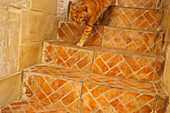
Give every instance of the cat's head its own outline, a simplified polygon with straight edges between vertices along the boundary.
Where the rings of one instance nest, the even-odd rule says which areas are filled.
[[[86,22],[89,18],[89,10],[91,9],[87,8],[89,7],[83,4],[72,4],[71,7],[71,19],[75,22],[81,24],[79,23],[83,23]]]

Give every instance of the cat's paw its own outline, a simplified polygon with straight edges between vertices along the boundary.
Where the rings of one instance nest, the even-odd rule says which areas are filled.
[[[83,43],[78,43],[77,46],[82,47],[83,45]]]

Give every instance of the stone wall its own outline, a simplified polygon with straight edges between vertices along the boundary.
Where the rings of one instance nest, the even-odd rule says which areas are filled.
[[[170,97],[170,0],[164,0],[162,4],[162,8],[164,11],[163,20],[162,18],[162,23],[161,27],[162,29],[165,33],[164,41],[164,45],[162,51],[162,52],[165,57],[165,65],[163,74],[162,79],[162,83],[164,84],[165,88],[169,95]],[[170,106],[169,104],[167,111],[167,113],[170,113]]]
[[[0,97],[4,97],[0,99],[0,107],[1,107],[9,102],[10,102],[17,98],[20,94],[21,93],[19,89],[21,88],[21,70],[26,67],[33,65],[37,63],[40,63],[41,59],[41,56],[42,44],[44,40],[52,40],[56,38],[57,30],[57,0],[42,0],[28,0],[0,0],[0,71],[0,86],[1,90]],[[9,95],[10,93],[11,97],[12,98],[8,98],[4,95]]]
[[[58,0],[58,11],[57,16],[58,14],[58,20],[63,20],[61,21],[67,20],[68,9],[68,5],[69,1],[74,2],[77,0]]]

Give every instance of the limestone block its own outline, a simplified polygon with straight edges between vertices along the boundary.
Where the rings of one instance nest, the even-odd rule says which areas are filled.
[[[57,17],[55,16],[43,13],[32,11],[23,10],[21,16],[21,43],[32,42],[38,42],[50,39],[51,40],[56,38],[57,30]]]
[[[162,30],[165,31],[165,35],[164,42],[170,42],[170,9],[168,9],[164,11],[164,13],[161,26]]]
[[[161,27],[163,31],[166,31],[167,27],[170,22],[169,19],[170,21],[170,9],[166,9],[168,10],[164,10],[164,14],[163,15]]]
[[[36,10],[42,12],[49,13],[55,15],[56,15],[57,11],[56,13],[57,9],[57,0],[43,0],[43,3],[42,0],[31,0],[31,8],[32,10]]]
[[[28,44],[24,44],[20,45],[19,58],[19,70],[21,70],[21,69],[35,64],[40,63],[41,59],[42,43],[30,43]]]
[[[163,77],[165,87],[167,91],[169,94],[170,97],[170,43],[167,47],[166,54],[166,58],[164,70],[164,76],[163,74],[164,79]]]
[[[19,8],[23,8],[30,9],[30,0],[10,0],[9,4],[12,6]]]
[[[3,78],[3,80],[1,77],[0,82],[0,89],[1,87],[0,94],[0,108],[4,106],[5,105],[7,105],[18,98],[21,94],[21,73],[19,73],[12,75],[13,76]]]
[[[19,37],[19,14],[12,12],[11,12],[4,10],[0,10],[0,71],[0,78],[17,72],[18,53]]]
[[[7,9],[9,1],[10,0],[0,0],[0,9]]]

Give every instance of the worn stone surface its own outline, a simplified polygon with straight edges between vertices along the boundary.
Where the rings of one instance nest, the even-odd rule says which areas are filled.
[[[43,43],[28,43],[30,44],[26,44],[20,45],[19,58],[19,70],[21,70],[23,68],[36,64],[40,63],[41,58],[42,44]]]
[[[57,33],[57,18],[54,16],[47,14],[38,12],[23,10],[21,14],[21,43],[32,42],[37,42],[49,39],[55,39],[57,34],[56,31]]]
[[[170,83],[169,85],[170,81],[170,43],[167,47],[166,54],[166,58],[164,70],[164,74],[163,78],[165,87],[167,91],[169,94],[170,96]]]
[[[19,40],[18,36],[19,32],[19,14],[13,12],[9,12],[5,10],[0,10],[0,57],[1,55],[0,60],[0,77],[3,77],[17,72],[18,50]]]
[[[20,8],[29,9],[30,7],[30,0],[9,0],[9,5],[15,7]]]
[[[49,13],[55,15],[56,15],[57,11],[57,0],[43,0],[43,3],[42,0],[32,0],[31,3],[31,8],[32,10],[36,10],[42,12]]]
[[[0,0],[0,9],[6,9],[8,6],[9,0]]]
[[[57,15],[59,20],[66,20],[67,19],[68,5],[69,1],[74,2],[78,0],[58,0],[58,2]]]
[[[13,101],[20,96],[21,86],[21,75],[22,74],[18,73],[10,77],[2,79],[0,79],[0,89],[1,87],[0,94],[0,108],[3,107],[3,106],[8,104]]]

